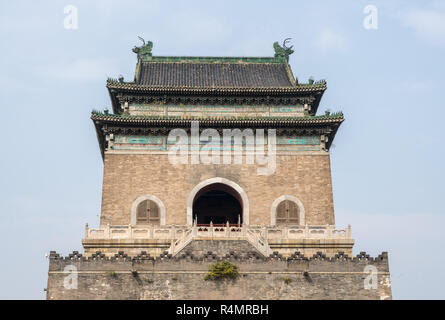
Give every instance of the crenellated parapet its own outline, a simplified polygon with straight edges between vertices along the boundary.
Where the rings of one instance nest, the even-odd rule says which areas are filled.
[[[152,256],[145,251],[137,255],[131,256],[122,251],[112,256],[107,255],[99,251],[88,256],[85,256],[76,251],[64,257],[52,250],[49,257],[51,266],[57,263],[60,267],[75,262],[81,262],[85,265],[91,264],[92,265],[104,262],[126,262],[130,264],[136,262],[140,263],[161,264],[167,262],[171,263],[184,261],[203,262],[232,261],[237,261],[241,263],[246,263],[259,260],[266,263],[302,261],[308,262],[315,264],[318,262],[328,262],[333,263],[342,262],[346,262],[352,265],[366,263],[385,264],[388,260],[388,252],[383,252],[376,257],[372,257],[365,252],[361,252],[355,256],[351,257],[343,252],[339,252],[331,257],[320,252],[308,257],[298,251],[289,256],[285,256],[275,251],[269,257],[265,257],[256,251],[242,252],[232,250],[228,254],[220,255],[209,250],[203,254],[195,254],[190,250],[186,250],[180,254],[174,256],[166,251],[157,256]]]
[[[144,252],[131,256],[121,252],[110,257],[100,252],[87,257],[75,251],[64,258],[55,252],[51,252],[47,295],[48,299],[213,299],[221,300],[232,299],[391,299],[391,288],[388,264],[388,254],[384,252],[376,257],[371,257],[363,252],[352,258],[341,252],[332,257],[328,257],[320,252],[308,258],[297,251],[288,258],[274,251],[268,258],[254,251],[246,252],[233,250],[222,256],[210,251],[198,255],[192,251],[187,250],[175,256],[165,252],[155,257]],[[239,276],[232,280],[204,280],[213,264],[228,261],[238,269]],[[75,286],[70,285],[70,281],[75,281]]]

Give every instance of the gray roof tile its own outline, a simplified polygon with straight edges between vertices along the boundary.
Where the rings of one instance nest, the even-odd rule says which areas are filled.
[[[294,86],[290,79],[286,65],[283,63],[201,63],[149,62],[142,63],[138,84],[149,86],[174,87],[204,87],[245,88],[292,87]]]

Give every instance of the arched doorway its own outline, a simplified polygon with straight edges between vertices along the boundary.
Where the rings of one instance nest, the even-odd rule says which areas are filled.
[[[231,224],[243,224],[243,207],[242,200],[238,192],[228,185],[220,183],[215,183],[206,186],[199,190],[193,201],[193,219],[196,220],[197,224],[225,224],[228,222]]]
[[[215,190],[219,188],[220,191],[224,191],[235,197],[239,202],[242,208],[241,221],[243,225],[249,225],[249,202],[247,194],[241,186],[234,182],[225,178],[221,177],[215,177],[200,182],[191,190],[189,195],[187,199],[187,224],[191,226],[193,223],[193,219],[195,218],[193,214],[193,205],[196,199],[207,191]]]

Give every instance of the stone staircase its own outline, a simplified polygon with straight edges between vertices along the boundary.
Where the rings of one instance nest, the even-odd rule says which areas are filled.
[[[182,237],[173,241],[168,251],[168,253],[174,256],[180,252],[194,240],[205,240],[218,241],[226,243],[229,241],[232,245],[229,244],[229,248],[234,246],[237,240],[238,245],[242,241],[248,242],[252,246],[261,254],[265,257],[269,257],[273,253],[266,239],[265,239],[259,234],[245,226],[231,226],[227,225],[221,226],[200,226],[194,225],[184,232]]]

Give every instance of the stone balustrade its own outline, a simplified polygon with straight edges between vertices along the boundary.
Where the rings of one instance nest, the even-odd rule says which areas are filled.
[[[351,227],[344,229],[338,229],[331,225],[317,226],[313,225],[297,226],[251,226],[229,225],[205,225],[183,226],[152,226],[110,225],[97,228],[89,228],[87,224],[85,231],[86,232],[85,239],[159,239],[170,240],[183,238],[187,231],[192,230],[194,238],[246,238],[248,232],[254,233],[261,239],[267,240],[288,239],[351,239]]]

